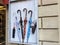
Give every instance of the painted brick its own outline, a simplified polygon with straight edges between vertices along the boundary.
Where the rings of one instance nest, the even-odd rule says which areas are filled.
[[[58,28],[58,17],[49,17],[47,18],[43,18],[43,28]]]
[[[44,42],[43,45],[59,45],[59,43],[54,43]]]
[[[38,0],[38,5],[41,5],[41,0]]]
[[[41,45],[41,42],[39,42],[39,45]]]
[[[49,0],[42,0],[43,5],[44,4],[47,4],[58,3],[58,0],[51,0],[53,1]]]
[[[38,30],[38,40],[40,40],[40,30]]]
[[[38,21],[38,28],[41,28],[41,18],[39,18]]]
[[[39,17],[44,16],[51,16],[58,15],[58,5],[52,5],[54,6],[50,5],[52,6],[43,6],[39,7]]]
[[[60,0],[58,0],[59,4],[59,12],[58,10],[59,14],[59,19],[58,17],[59,23],[59,45],[60,43]]]
[[[43,29],[45,30],[41,29],[40,31],[40,35],[38,36],[40,36],[40,40],[44,40],[51,41],[58,41],[59,39],[59,31],[58,30],[54,30],[50,29],[52,30],[48,29]]]

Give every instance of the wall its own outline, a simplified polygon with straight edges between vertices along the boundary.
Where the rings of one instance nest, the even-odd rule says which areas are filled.
[[[38,16],[39,20],[39,32],[40,36],[39,39],[40,45],[59,45],[59,35],[58,22],[58,0],[39,0],[39,18]]]
[[[58,17],[59,21],[59,45],[60,43],[60,0],[58,2],[59,4],[58,9],[59,15],[59,19]]]
[[[39,45],[59,45],[59,36],[60,32],[59,29],[60,27],[58,23],[60,20],[57,19],[60,17],[58,11],[58,0],[38,0],[39,4],[38,6],[39,10],[39,18],[38,16],[39,24],[38,22],[39,26]],[[5,45],[18,45],[16,44],[9,44],[7,40],[7,44]],[[8,31],[8,30],[7,29],[7,31]],[[8,34],[8,33],[7,32],[7,34]],[[7,35],[7,37],[8,37],[8,36]]]

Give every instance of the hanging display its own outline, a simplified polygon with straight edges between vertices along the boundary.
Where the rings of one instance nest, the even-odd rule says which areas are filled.
[[[12,43],[26,44],[37,44],[37,37],[38,27],[37,23],[38,25],[38,11],[37,13],[38,9],[37,2],[36,0],[24,0],[26,1],[21,1],[13,3],[10,3],[9,6],[9,36],[8,34],[9,38],[9,42]]]

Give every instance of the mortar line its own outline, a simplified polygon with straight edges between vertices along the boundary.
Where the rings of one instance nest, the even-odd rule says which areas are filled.
[[[59,41],[55,41],[43,40],[39,40],[39,42],[48,42],[55,43],[59,43]]]
[[[54,3],[50,4],[46,4],[38,5],[38,7],[45,6],[47,6],[58,5],[58,3]]]
[[[42,29],[46,29],[44,30],[49,29],[54,29],[55,30],[59,28],[39,28],[39,30]]]
[[[43,45],[43,41],[42,40],[41,45]]]
[[[54,17],[58,17],[58,15],[53,15],[55,16],[41,16],[37,18],[45,18]]]
[[[43,28],[43,21],[41,17],[41,28]]]

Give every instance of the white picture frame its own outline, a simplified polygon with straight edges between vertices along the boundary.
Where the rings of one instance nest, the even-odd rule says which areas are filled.
[[[17,43],[17,44],[37,44],[38,43],[38,3],[37,0],[27,0],[27,1],[12,2],[12,3],[9,3],[9,13],[8,13],[8,18],[9,18],[8,24],[9,26],[8,26],[8,41],[9,41],[9,43]],[[27,9],[27,24],[26,24],[26,33],[25,34],[24,42],[22,38],[22,33],[21,32],[22,29],[21,29],[21,26],[19,22],[20,21],[20,12],[21,12],[21,16],[23,21],[23,32],[24,32],[24,19],[25,19],[25,12],[22,10]],[[29,36],[30,38],[29,38],[29,41],[27,42],[27,38],[28,36],[27,35],[28,35],[28,28],[29,28],[28,24],[29,25],[29,19],[30,19],[30,16],[32,11],[32,23],[31,23],[31,27],[30,27],[30,36]],[[14,27],[18,27],[16,26],[16,22],[18,22],[18,25],[20,25],[19,27],[20,27],[21,30],[20,31],[20,33],[17,31],[17,28]],[[35,23],[36,21],[36,24],[37,24],[36,29],[35,29],[35,34],[34,31],[32,31],[33,29],[32,26],[34,26]],[[18,38],[18,35],[21,36],[21,40],[19,40],[20,37]],[[12,34],[15,33],[15,39],[14,36]],[[12,31],[15,30],[16,32]],[[19,12],[18,14],[17,11]],[[18,32],[19,34],[17,34]],[[19,34],[21,34],[21,35],[19,35]],[[12,38],[12,36],[14,37]],[[16,21],[17,18],[17,21]],[[20,12],[19,11],[20,10]],[[30,13],[29,13],[30,12]],[[34,23],[34,24],[33,23]],[[15,29],[14,28],[15,28]],[[24,33],[23,33],[24,34]],[[34,34],[33,33],[34,33]]]

